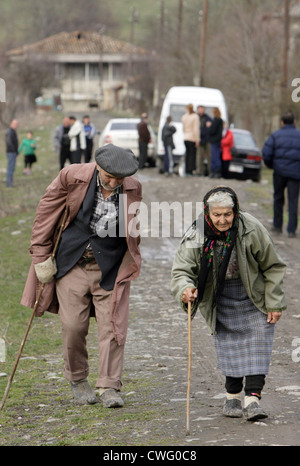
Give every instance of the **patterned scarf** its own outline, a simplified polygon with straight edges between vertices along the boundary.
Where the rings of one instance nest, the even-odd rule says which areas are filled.
[[[200,271],[198,279],[198,293],[197,304],[202,300],[208,275],[209,271],[212,266],[214,251],[214,246],[216,245],[216,241],[223,241],[223,247],[222,254],[218,266],[218,282],[215,297],[219,297],[223,290],[226,271],[235,242],[238,229],[239,215],[239,205],[237,197],[233,190],[227,187],[217,187],[208,192],[203,199],[204,207],[204,232],[205,240],[203,248],[203,253],[200,266]],[[221,232],[214,227],[209,215],[209,209],[207,201],[211,195],[221,191],[229,193],[233,199],[234,205],[233,209],[234,215],[233,225],[230,229],[224,232]]]

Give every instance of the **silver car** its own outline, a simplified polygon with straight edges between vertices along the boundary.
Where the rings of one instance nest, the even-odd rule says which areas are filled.
[[[138,133],[137,126],[141,119],[138,118],[117,118],[109,120],[101,134],[99,140],[99,147],[110,143],[126,149],[131,149],[137,158],[139,157]],[[151,139],[148,145],[148,158],[147,162],[149,166],[155,166],[156,162],[156,137],[151,125],[147,124],[151,135]]]

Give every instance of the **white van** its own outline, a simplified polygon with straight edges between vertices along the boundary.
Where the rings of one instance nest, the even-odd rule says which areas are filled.
[[[185,171],[185,149],[182,125],[181,119],[186,111],[186,105],[193,104],[195,112],[199,105],[205,106],[207,115],[212,116],[212,109],[217,106],[221,113],[221,117],[224,121],[228,121],[227,110],[225,99],[221,91],[217,89],[203,87],[187,86],[177,86],[169,89],[163,104],[159,123],[157,145],[157,162],[159,171],[162,171],[164,151],[164,146],[161,138],[162,130],[168,116],[172,116],[172,124],[176,127],[176,131],[173,135],[173,139],[175,147],[173,151],[175,164],[179,164],[179,175],[184,177]]]

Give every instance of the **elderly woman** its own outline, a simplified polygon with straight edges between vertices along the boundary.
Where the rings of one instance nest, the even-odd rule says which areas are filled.
[[[248,213],[240,212],[237,196],[230,187],[218,187],[205,194],[203,208],[204,233],[200,227],[199,222],[194,222],[182,239],[175,257],[172,272],[171,290],[173,294],[186,311],[188,301],[192,303],[192,318],[199,307],[213,335],[218,361],[218,367],[225,376],[226,399],[223,410],[225,416],[240,417],[244,415],[247,420],[252,421],[267,417],[259,402],[270,362],[275,324],[279,320],[281,313],[286,307],[282,284],[285,271],[285,264],[279,256],[267,231],[261,223]],[[243,410],[241,399],[243,385],[245,394]]]

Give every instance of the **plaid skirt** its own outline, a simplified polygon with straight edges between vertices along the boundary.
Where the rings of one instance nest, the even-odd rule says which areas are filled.
[[[217,319],[216,328],[217,334],[213,337],[217,355],[218,367],[224,375],[234,377],[242,377],[248,375],[268,374],[274,336],[275,325],[267,323],[267,315],[258,310],[249,298],[240,279],[225,280],[225,286],[221,296],[217,302]]]

